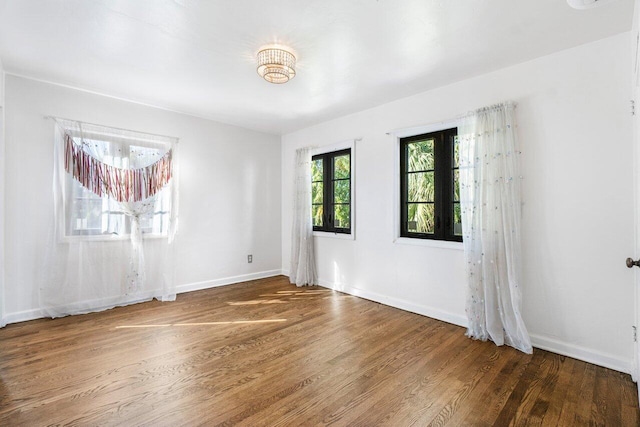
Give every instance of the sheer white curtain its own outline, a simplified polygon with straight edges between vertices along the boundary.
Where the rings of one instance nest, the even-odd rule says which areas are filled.
[[[532,348],[529,336],[521,316],[521,200],[519,158],[520,153],[516,138],[515,105],[508,103],[482,109],[469,116],[459,130],[461,156],[460,179],[463,237],[469,284],[467,304],[467,313],[469,324],[467,335],[472,338],[483,340],[490,339],[498,345],[506,344],[526,353],[532,353]]]
[[[177,139],[64,120],[56,119],[54,137],[54,163],[53,186],[54,217],[50,230],[40,289],[40,303],[43,314],[52,317],[95,311],[155,298],[164,301],[175,300],[175,289],[173,251],[175,234],[177,229],[178,207]],[[149,167],[168,154],[172,159],[172,177],[160,191],[142,200],[130,200],[118,201],[109,196],[96,194],[84,186],[65,169],[66,141],[70,136],[74,143],[93,158],[108,166],[130,170]]]
[[[317,284],[317,278],[313,238],[313,230],[311,212],[311,148],[306,148],[296,149],[294,193],[291,251],[290,274],[290,283],[300,286]]]

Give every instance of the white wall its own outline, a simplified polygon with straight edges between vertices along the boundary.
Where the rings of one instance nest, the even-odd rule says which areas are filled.
[[[0,107],[1,109],[4,105],[4,71],[3,64],[1,58],[0,59]]]
[[[282,255],[284,271],[289,269],[293,157],[295,148],[308,145],[325,145],[351,138],[363,138],[356,144],[356,239],[352,241],[321,237],[316,239],[320,283],[457,324],[465,324],[465,277],[462,250],[394,243],[394,139],[384,134],[390,130],[430,124],[455,118],[473,109],[509,99],[518,103],[519,134],[523,148],[523,188],[525,203],[523,215],[524,262],[523,311],[534,345],[629,373],[632,359],[633,285],[631,272],[624,265],[625,258],[633,253],[633,180],[632,131],[629,104],[629,34],[622,34],[344,117],[283,136]]]
[[[4,77],[5,79],[4,69],[0,58],[0,230],[4,230],[4,220],[5,200],[4,196],[5,192],[4,155],[5,148],[4,135],[5,131],[4,122]],[[0,237],[0,327],[5,326],[4,315],[5,311],[4,282],[4,240]]]
[[[38,307],[37,276],[42,264],[47,232],[52,215],[53,121],[43,118],[49,115],[180,138],[180,212],[179,233],[176,239],[176,275],[179,292],[187,290],[278,274],[281,266],[280,197],[281,186],[280,141],[279,137],[41,82],[8,75],[6,81],[6,217],[4,233],[6,253],[6,314],[11,322],[36,316]],[[253,264],[247,264],[247,254],[253,254]]]

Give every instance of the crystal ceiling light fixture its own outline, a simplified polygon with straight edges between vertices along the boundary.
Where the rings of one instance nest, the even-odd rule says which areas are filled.
[[[258,66],[257,69],[258,74],[270,83],[279,84],[285,83],[296,76],[295,70],[296,58],[293,54],[284,48],[280,47],[268,47],[260,50],[257,55]]]

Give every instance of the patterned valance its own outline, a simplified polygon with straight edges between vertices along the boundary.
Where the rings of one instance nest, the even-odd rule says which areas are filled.
[[[101,197],[106,196],[120,202],[139,202],[155,195],[172,179],[172,151],[168,150],[161,158],[152,164],[142,168],[132,169],[124,169],[109,165],[96,159],[84,150],[81,145],[77,144],[69,134],[65,133],[65,147],[64,164],[66,171],[70,174],[85,188]]]

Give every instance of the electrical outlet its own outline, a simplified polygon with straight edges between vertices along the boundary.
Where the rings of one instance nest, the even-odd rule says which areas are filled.
[[[247,256],[248,263],[252,263],[253,258],[251,254]]]

